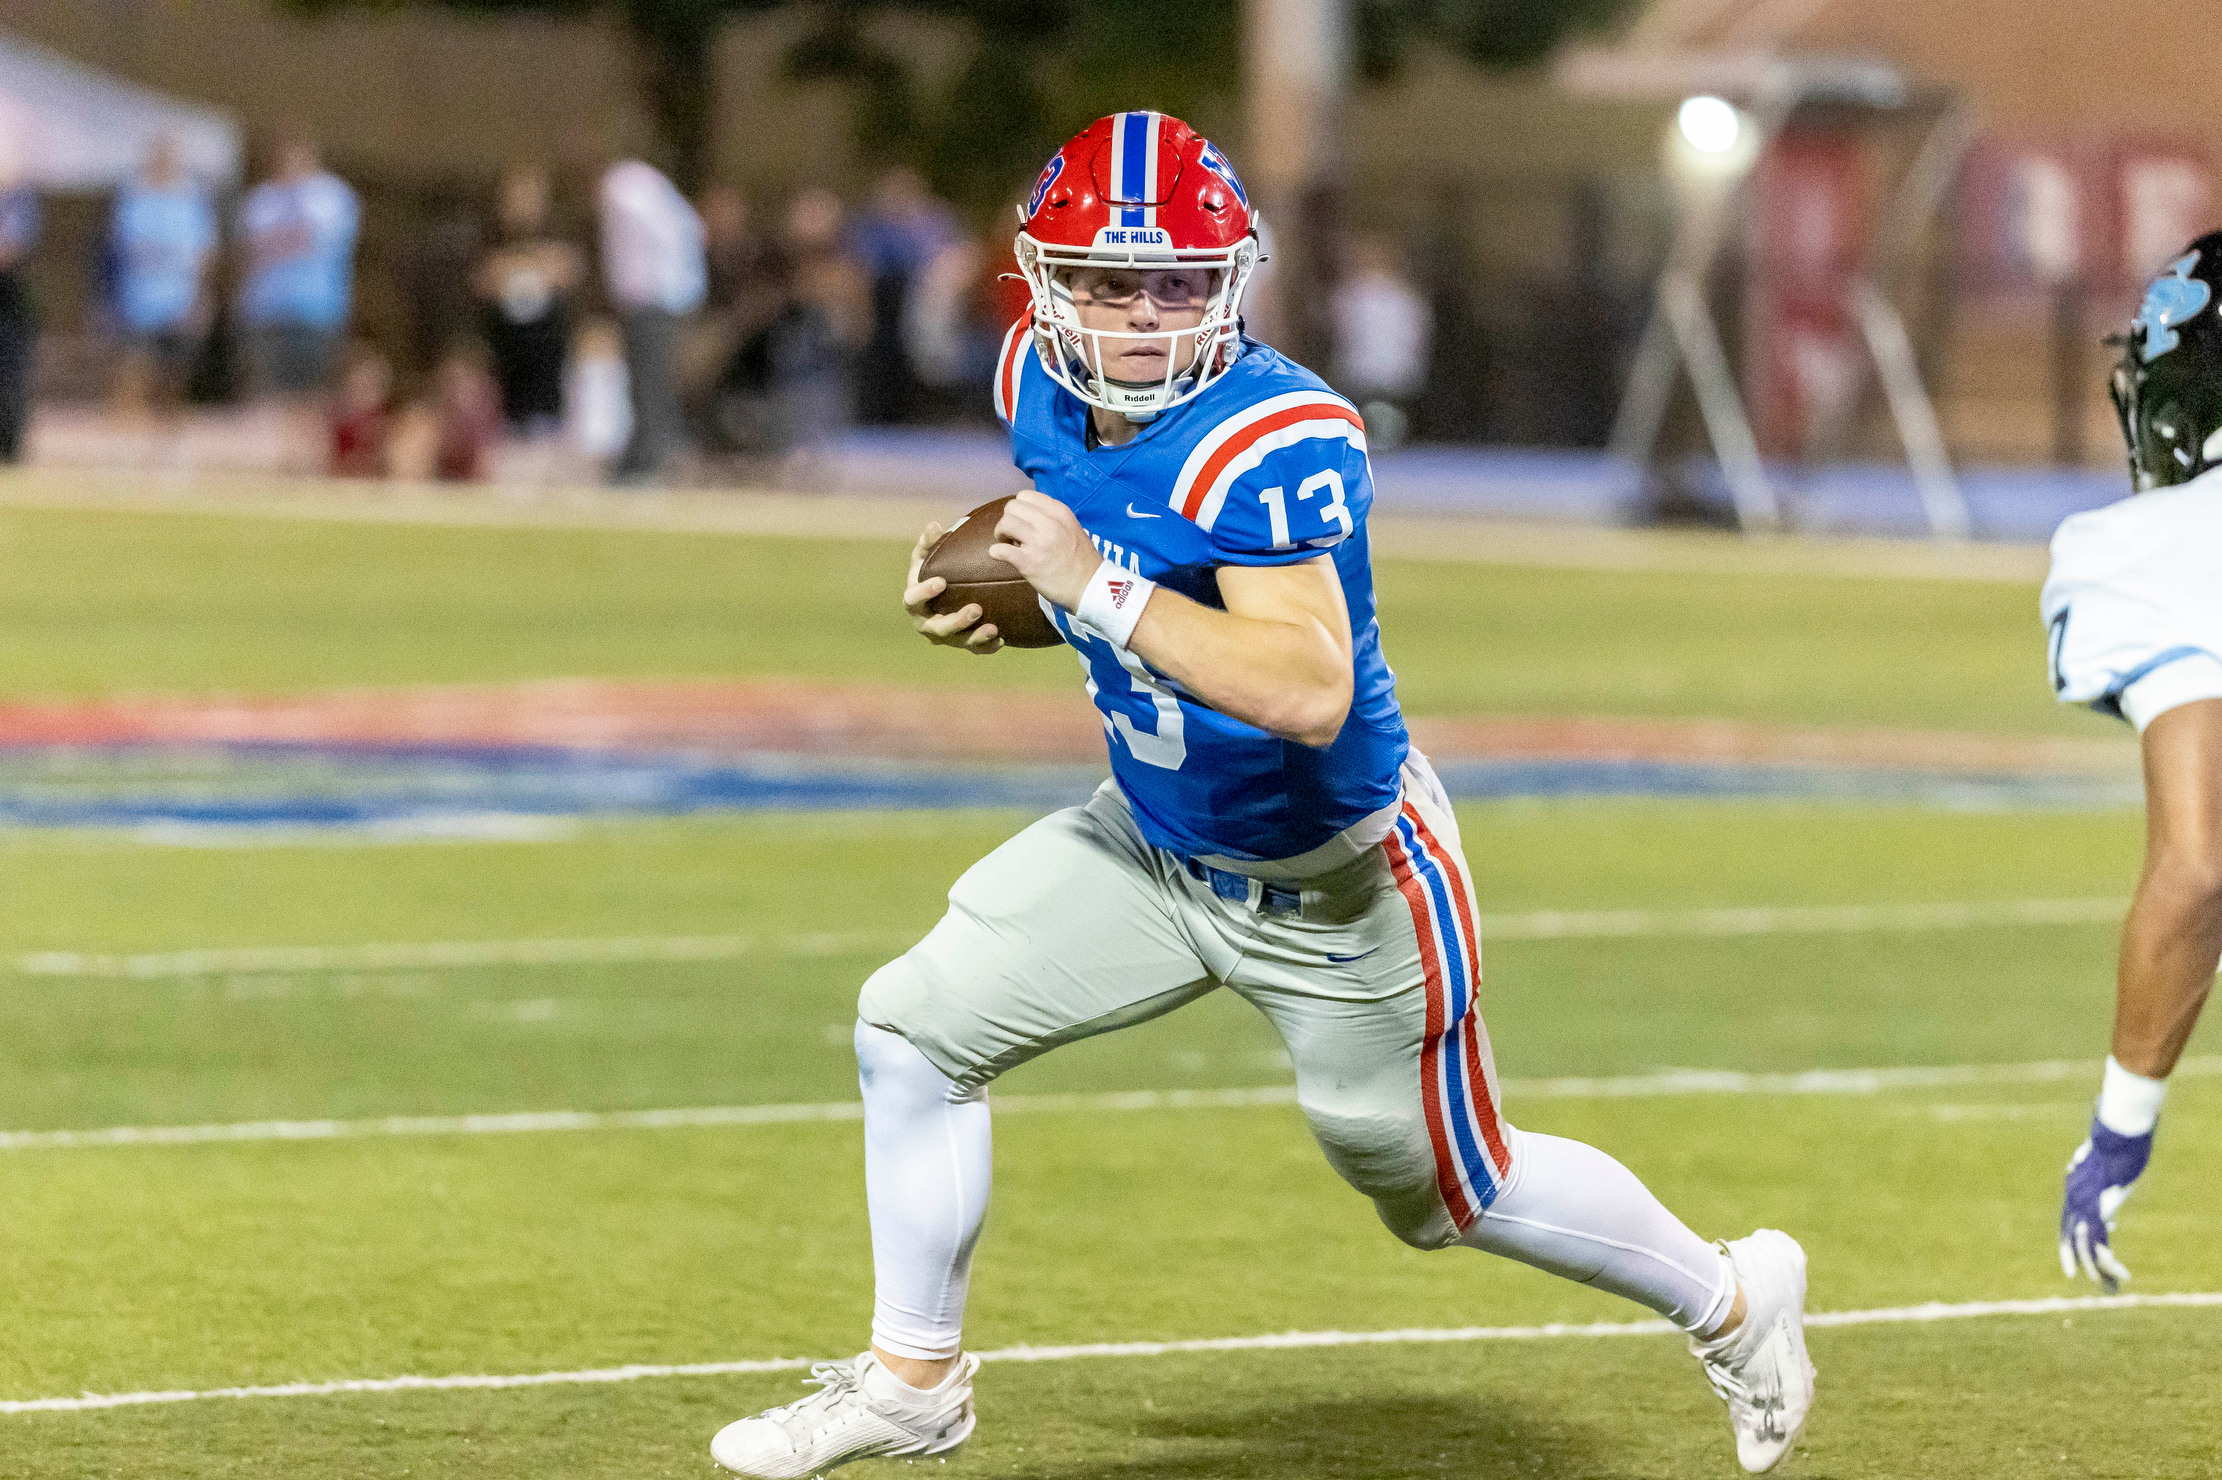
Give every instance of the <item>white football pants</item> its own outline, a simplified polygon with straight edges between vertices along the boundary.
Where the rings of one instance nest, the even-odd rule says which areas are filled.
[[[958,1354],[971,1258],[988,1205],[992,1158],[989,1110],[983,1090],[963,1090],[903,1038],[860,1021],[855,1034],[865,1106],[866,1171],[876,1284],[873,1344],[890,1355],[927,1360]],[[1726,1316],[1736,1291],[1726,1256],[1691,1232],[1619,1162],[1585,1143],[1512,1129],[1512,1171],[1490,1206],[1468,1226],[1458,1241],[1634,1300],[1690,1331],[1709,1331]]]
[[[951,890],[949,912],[918,945],[871,977],[860,996],[857,1041],[866,1110],[867,1174],[879,1292],[874,1338],[888,1353],[928,1358],[956,1352],[969,1258],[988,1197],[990,1142],[984,1087],[1007,1069],[1065,1043],[1147,1020],[1223,988],[1243,996],[1272,1021],[1294,1065],[1297,1101],[1329,1162],[1403,1241],[1427,1250],[1464,1242],[1629,1297],[1696,1331],[1716,1325],[1734,1297],[1725,1256],[1692,1234],[1611,1157],[1574,1142],[1516,1131],[1504,1118],[1480,998],[1479,915],[1452,810],[1424,757],[1411,755],[1389,833],[1321,871],[1244,880],[1171,855],[1147,842],[1115,781],[1086,804],[1041,819],[979,861]]]

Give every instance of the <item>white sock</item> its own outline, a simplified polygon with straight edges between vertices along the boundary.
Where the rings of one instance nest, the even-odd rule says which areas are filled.
[[[1585,1144],[1553,1136],[1511,1130],[1513,1171],[1506,1187],[1461,1238],[1463,1243],[1637,1301],[1690,1332],[1709,1331],[1727,1317],[1737,1287],[1727,1256],[1687,1228],[1631,1172],[1607,1154]]]
[[[876,1283],[873,1343],[890,1355],[931,1361],[958,1355],[972,1252],[988,1205],[992,1157],[989,1107],[982,1092],[965,1095],[912,1044],[901,1036],[859,1021],[855,1033],[865,1120],[865,1166]]]
[[[953,1363],[935,1387],[919,1388],[894,1375],[883,1363],[873,1361],[864,1380],[867,1391],[876,1395],[892,1397],[898,1401],[913,1404],[925,1404],[944,1394],[958,1381],[963,1371],[963,1363]]]

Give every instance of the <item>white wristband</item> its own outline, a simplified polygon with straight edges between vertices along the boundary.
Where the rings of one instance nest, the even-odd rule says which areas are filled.
[[[1156,586],[1153,582],[1105,559],[1101,562],[1084,589],[1074,614],[1077,621],[1119,648],[1125,649]]]
[[[2139,1075],[2124,1068],[2110,1055],[2106,1061],[2103,1082],[2095,1113],[2099,1122],[2118,1135],[2140,1136],[2152,1134],[2167,1090],[2167,1081]]]

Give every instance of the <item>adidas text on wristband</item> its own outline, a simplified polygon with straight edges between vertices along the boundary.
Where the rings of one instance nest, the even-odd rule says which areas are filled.
[[[1075,615],[1077,621],[1120,648],[1125,648],[1155,588],[1155,583],[1105,559],[1101,562],[1082,593]]]

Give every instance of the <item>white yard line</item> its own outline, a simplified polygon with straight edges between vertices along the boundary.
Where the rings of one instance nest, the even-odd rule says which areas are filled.
[[[683,935],[604,938],[564,938],[368,944],[329,947],[301,946],[224,948],[128,955],[72,952],[35,952],[16,957],[13,968],[24,975],[152,980],[213,975],[451,969],[499,966],[554,966],[738,960],[766,956],[827,956],[874,949],[898,950],[916,939],[916,932],[811,933],[771,937],[740,935]]]
[[[555,1111],[181,1125],[129,1126],[82,1130],[0,1132],[0,1151],[273,1141],[309,1141],[401,1136],[441,1136],[745,1126],[862,1120],[861,1101],[698,1107],[636,1111]],[[1267,1086],[1258,1088],[1000,1096],[994,1102],[999,1113],[1097,1113],[1163,1109],[1241,1108],[1295,1103],[1293,1086]]]
[[[625,1111],[551,1111],[95,1128],[0,1132],[0,1152],[252,1142],[734,1127],[861,1120],[861,1102],[839,1101]],[[2096,1084],[2100,1065],[2078,1059],[2024,1063],[1870,1068],[1772,1073],[1690,1069],[1611,1077],[1510,1078],[1499,1085],[1507,1102],[1534,1099],[1600,1100],[1705,1095],[1864,1096],[1899,1090],[2064,1082]],[[1256,1108],[1296,1104],[1292,1084],[1243,1088],[992,1096],[997,1115]],[[2182,1059],[2173,1076],[2178,1079],[2222,1076],[2222,1055]]]
[[[2058,1121],[2077,1118],[2090,1112],[2090,1100],[2079,1099],[2033,1103],[1975,1104],[1931,1103],[1914,1113],[1925,1113],[1932,1119],[1945,1123],[2012,1121],[2039,1119]]]
[[[163,953],[119,954],[49,951],[19,955],[11,965],[24,975],[154,980],[232,974],[714,961],[773,955],[830,955],[870,949],[901,949],[917,933],[882,931],[779,936],[707,935],[533,939],[205,949]],[[1537,941],[1670,936],[1713,938],[1766,935],[1919,932],[2029,925],[2116,924],[2128,908],[2120,897],[1832,906],[1773,906],[1671,910],[1545,911],[1483,915],[1476,921],[1485,940]]]
[[[1832,906],[1772,906],[1678,910],[1548,911],[1480,916],[1476,922],[1485,940],[1545,940],[1655,936],[1730,937],[1752,935],[1931,931],[2025,925],[2117,924],[2129,906],[2126,898],[2074,898]]]
[[[2062,1082],[2093,1082],[2101,1066],[2081,1059],[2031,1062],[1838,1069],[1751,1073],[1719,1070],[1673,1069],[1629,1076],[1505,1079],[1500,1088],[1507,1098],[1615,1099],[1701,1094],[1748,1095],[1870,1095],[1889,1091]],[[2179,1060],[2174,1077],[2222,1077],[2222,1056],[2193,1056]]]
[[[166,1390],[0,1401],[0,1413],[73,1412],[220,1398],[294,1398],[362,1394],[614,1383],[659,1378],[761,1374],[806,1369],[811,1358],[779,1358],[686,1364],[631,1364],[607,1368],[501,1375],[408,1376],[194,1390]],[[1082,1359],[1373,1346],[1665,1335],[1677,1329],[1664,1319],[1639,1321],[1367,1331],[1287,1332],[1252,1336],[1152,1342],[1115,1342],[1013,1347],[979,1353],[982,1363],[1040,1363]],[[1808,1314],[1808,1328],[1930,1323],[1951,1320],[2141,1309],[2222,1308],[2222,1291],[1942,1303]]]

